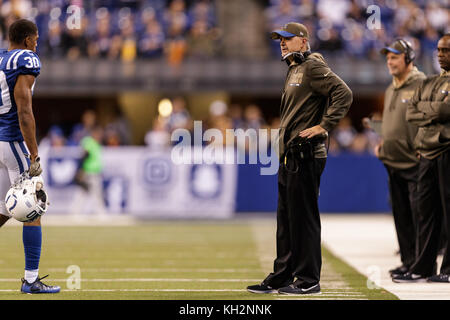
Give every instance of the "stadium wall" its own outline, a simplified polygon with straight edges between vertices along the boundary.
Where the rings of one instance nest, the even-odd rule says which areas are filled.
[[[174,164],[170,150],[154,151],[144,147],[104,148],[104,169],[102,175],[104,189],[103,200],[110,214],[129,214],[145,218],[231,218],[235,213],[250,212],[275,212],[277,205],[277,175],[261,175],[261,165],[253,164]],[[334,156],[329,156],[321,184],[319,202],[321,212],[349,213],[354,212],[389,212],[388,199],[387,176],[381,163],[374,156],[366,155],[342,154]],[[82,152],[78,147],[43,148],[41,152],[45,169],[45,179],[51,203],[49,213],[54,214],[86,213],[95,214],[99,211],[91,204],[92,200],[87,193],[83,199],[83,206],[73,202],[80,190],[75,181]],[[82,212],[74,212],[74,208],[82,208]]]

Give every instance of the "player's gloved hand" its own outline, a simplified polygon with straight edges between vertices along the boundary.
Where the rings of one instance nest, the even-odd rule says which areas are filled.
[[[30,166],[28,172],[29,176],[31,177],[38,176],[42,173],[42,169],[40,163],[40,158],[38,157],[33,161],[31,161]]]

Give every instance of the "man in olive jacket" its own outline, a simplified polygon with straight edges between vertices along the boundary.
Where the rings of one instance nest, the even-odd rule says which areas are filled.
[[[278,174],[277,245],[277,256],[274,262],[274,271],[260,284],[247,287],[248,291],[255,293],[310,294],[320,292],[321,248],[321,226],[318,205],[319,186],[327,155],[324,143],[328,134],[348,111],[352,102],[352,92],[348,87],[327,65],[321,55],[309,52],[308,31],[304,25],[297,23],[289,23],[281,29],[272,33],[272,39],[280,39],[280,48],[283,59],[289,66],[281,101],[281,118],[279,142],[280,146],[280,166]]]
[[[407,114],[407,120],[418,126],[418,132],[415,138],[414,145],[420,156],[418,186],[418,255],[408,273],[394,277],[393,282],[421,282],[425,281],[450,283],[450,250],[448,238],[450,233],[450,102],[449,98],[450,80],[450,34],[446,34],[438,41],[438,59],[442,70],[441,74],[426,78],[416,91],[408,107]],[[439,275],[434,274],[439,245],[442,223],[444,227],[447,243]]]
[[[393,81],[385,93],[383,116],[381,130],[383,141],[375,150],[375,154],[384,164],[387,170],[389,178],[389,186],[392,209],[399,247],[402,265],[390,271],[391,276],[406,273],[414,262],[416,255],[416,243],[417,195],[417,181],[419,160],[416,156],[413,142],[417,132],[417,127],[406,121],[406,112],[408,103],[411,99],[416,89],[427,76],[421,72],[412,64],[415,56],[413,49],[406,41],[399,39],[389,46],[382,49],[380,53],[386,56],[386,62],[390,73],[393,77]]]

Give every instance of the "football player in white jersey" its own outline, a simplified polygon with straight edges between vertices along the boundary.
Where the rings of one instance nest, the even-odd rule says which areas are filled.
[[[10,48],[0,52],[0,185],[0,227],[10,218],[5,202],[5,197],[11,185],[19,178],[21,174],[28,170],[29,177],[38,176],[43,172],[40,166],[36,136],[36,127],[32,107],[32,96],[36,78],[40,73],[41,64],[36,52],[38,36],[37,26],[31,21],[22,19],[13,23],[9,29]],[[48,286],[41,282],[38,271],[42,242],[42,234],[40,216],[37,220],[23,223],[23,240],[25,256],[25,275],[22,281],[21,291],[25,293],[56,293],[60,291],[60,286]]]

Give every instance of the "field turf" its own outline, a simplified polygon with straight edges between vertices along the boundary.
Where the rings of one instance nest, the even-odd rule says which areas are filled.
[[[149,222],[134,226],[43,226],[43,250],[41,255],[40,276],[51,274],[43,283],[62,286],[62,293],[51,295],[26,295],[19,292],[24,265],[21,226],[13,226],[0,228],[1,253],[0,258],[0,300],[22,299],[27,300],[50,299],[111,299],[200,300],[317,299],[397,299],[394,295],[382,289],[367,289],[367,279],[323,248],[322,294],[305,296],[262,295],[250,294],[245,289],[247,285],[259,283],[270,272],[274,254],[275,235],[272,223],[256,223],[250,220],[237,220],[228,222]],[[68,289],[67,284],[74,284],[66,270],[71,265],[79,266],[81,273],[81,289]]]

